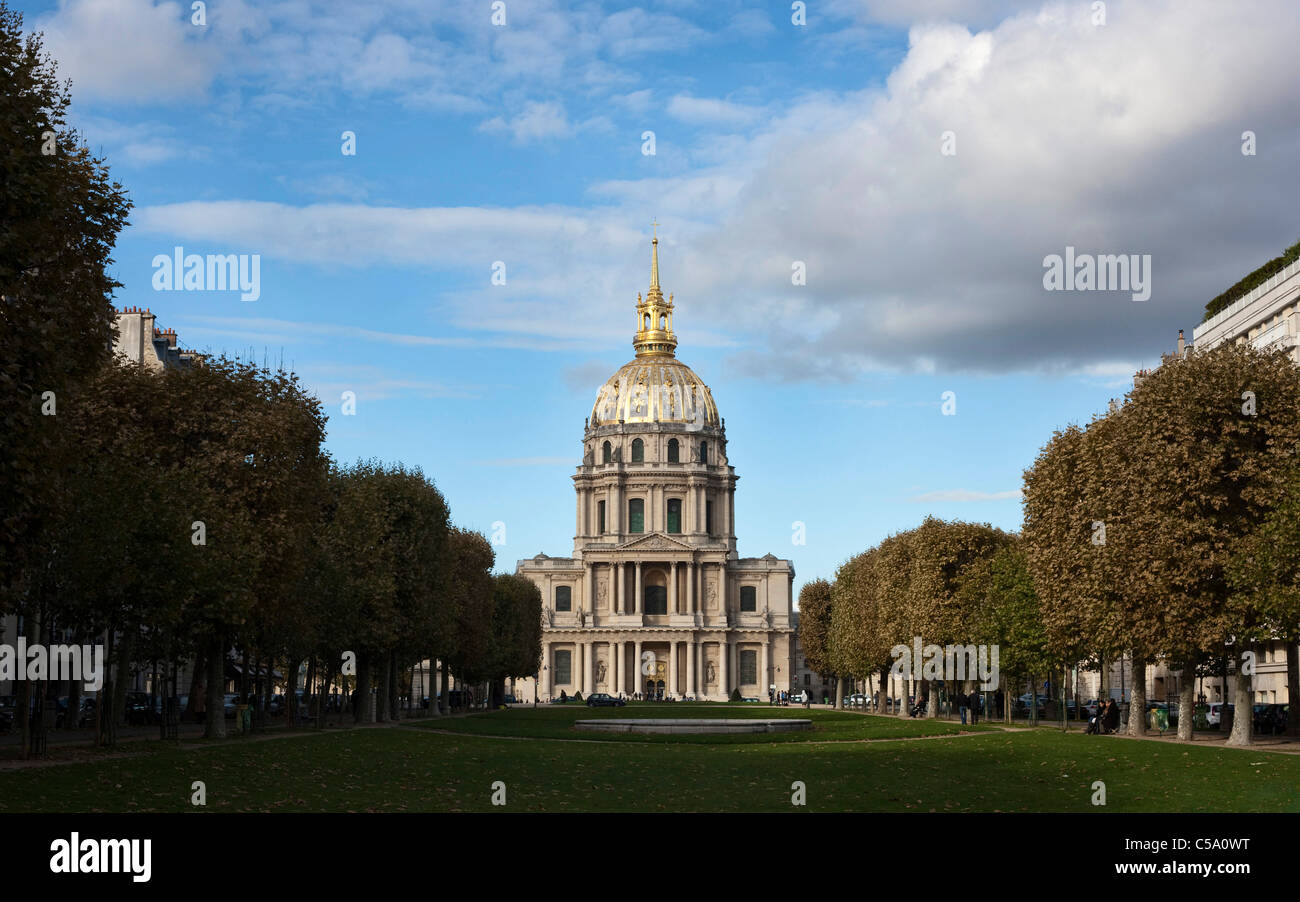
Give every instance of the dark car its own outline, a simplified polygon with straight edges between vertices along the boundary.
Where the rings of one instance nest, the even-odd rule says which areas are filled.
[[[148,693],[136,691],[126,693],[124,704],[125,718],[127,723],[133,725],[141,725],[156,722],[157,716],[154,701]]]
[[[1288,705],[1261,703],[1253,705],[1253,731],[1258,734],[1276,735],[1285,732],[1287,724]]]
[[[587,698],[586,703],[589,707],[604,706],[624,706],[626,702],[622,699],[605,693],[593,693]]]
[[[502,703],[508,705],[514,704],[518,704],[517,698],[512,694],[506,694],[503,698]]]

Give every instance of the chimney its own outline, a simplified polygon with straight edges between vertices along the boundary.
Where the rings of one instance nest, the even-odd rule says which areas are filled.
[[[1178,333],[1177,352],[1180,357],[1184,355],[1185,351],[1184,330],[1180,329]]]

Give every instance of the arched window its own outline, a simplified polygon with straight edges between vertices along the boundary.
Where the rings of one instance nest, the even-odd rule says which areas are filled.
[[[681,533],[681,499],[669,499],[667,503],[667,533]]]
[[[644,500],[639,498],[629,499],[628,506],[629,518],[629,533],[640,533],[644,532]]]
[[[699,449],[699,459],[701,463],[708,463],[708,446],[707,441],[701,441]]]
[[[646,314],[644,318],[644,329],[648,331],[651,327],[651,318],[649,314]]]
[[[666,330],[666,316],[662,314],[659,317],[659,330]]]
[[[680,456],[678,439],[669,439],[667,452],[668,456],[668,462],[680,462]]]
[[[606,441],[603,445],[602,454],[602,463],[609,464],[612,460],[612,449],[610,441]]]
[[[633,441],[631,458],[632,462],[644,462],[644,444],[642,440],[638,438]]]
[[[740,610],[743,612],[756,612],[756,588],[753,586],[742,586],[740,590]]]
[[[555,593],[555,610],[558,612],[567,612],[571,611],[571,597],[572,591],[571,586],[556,586]]]

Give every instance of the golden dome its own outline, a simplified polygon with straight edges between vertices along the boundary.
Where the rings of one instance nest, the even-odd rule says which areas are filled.
[[[590,417],[591,427],[616,424],[621,420],[627,423],[673,423],[715,427],[720,425],[720,418],[709,388],[690,368],[673,357],[664,355],[640,357],[622,366],[600,389]]]
[[[720,418],[708,387],[690,368],[675,358],[676,337],[672,330],[673,303],[671,294],[666,301],[659,286],[658,243],[657,235],[653,238],[650,287],[645,298],[637,296],[637,329],[633,341],[637,358],[619,369],[600,389],[590,417],[590,426],[624,423],[672,423],[715,427],[720,425]]]

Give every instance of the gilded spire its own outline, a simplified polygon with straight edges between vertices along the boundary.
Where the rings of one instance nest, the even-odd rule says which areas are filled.
[[[650,286],[644,300],[639,293],[637,305],[638,327],[633,343],[637,356],[673,356],[677,341],[672,330],[673,303],[671,297],[665,301],[659,281],[657,221],[653,225],[656,229],[652,242],[652,253]]]
[[[652,223],[655,228],[655,232],[652,241],[652,252],[651,275],[650,285],[648,296],[652,297],[657,296],[662,300],[662,293],[660,289],[659,279],[658,256],[657,221]]]

